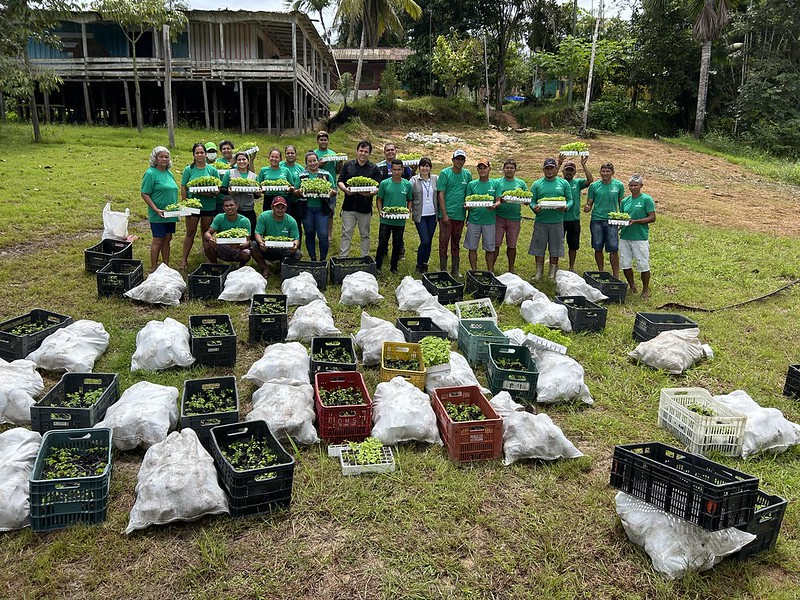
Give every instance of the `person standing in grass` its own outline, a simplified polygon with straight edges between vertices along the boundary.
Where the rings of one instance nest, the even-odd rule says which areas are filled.
[[[436,189],[438,176],[431,173],[432,163],[429,157],[422,157],[419,162],[419,173],[411,177],[413,203],[412,204],[412,218],[415,223],[420,239],[420,244],[418,248],[416,269],[417,273],[425,273],[428,269],[428,263],[432,249],[432,240],[436,231],[437,213]]]
[[[576,166],[573,161],[568,161],[564,164],[562,172],[565,180],[571,185],[573,204],[572,209],[564,214],[564,227],[569,259],[569,270],[574,271],[577,253],[580,246],[580,239],[581,225],[580,221],[581,209],[580,202],[581,190],[587,188],[594,181],[593,176],[587,166],[588,156],[582,156],[581,163],[586,178],[575,178]],[[559,155],[559,167],[564,159],[563,155]]]
[[[140,190],[142,198],[148,206],[148,219],[153,237],[150,250],[151,272],[155,271],[158,263],[159,255],[165,265],[169,265],[171,239],[175,231],[177,217],[164,218],[164,209],[168,206],[177,202],[179,188],[171,171],[172,163],[169,150],[162,146],[157,146],[152,150],[149,162],[150,166],[144,174]]]
[[[391,207],[404,207],[411,211],[413,202],[412,187],[411,183],[403,178],[404,167],[401,160],[395,159],[391,163],[391,178],[382,180],[378,189],[376,204],[379,212]],[[389,219],[385,217],[380,217],[379,238],[376,256],[377,269],[381,269],[384,258],[388,252],[389,238],[392,238],[392,252],[390,262],[390,269],[392,273],[397,273],[406,221],[405,219]]]
[[[535,281],[540,281],[543,275],[543,270],[545,254],[549,250],[549,266],[548,279],[554,279],[558,269],[559,258],[564,256],[564,214],[572,208],[573,203],[571,187],[567,181],[557,176],[557,162],[555,158],[549,157],[543,162],[543,170],[544,176],[531,185],[532,199],[531,207],[536,216],[533,233],[529,249],[529,254],[535,256],[536,268]],[[566,208],[545,209],[540,205],[540,201],[555,198],[564,198],[566,202]]]
[[[296,146],[291,145],[287,145],[284,151],[286,159],[281,161],[279,166],[286,168],[294,177],[294,181],[296,188],[292,194],[286,195],[289,202],[289,214],[297,221],[298,225],[304,222],[307,206],[299,189],[299,176],[306,170],[301,164],[296,162],[297,154]],[[300,244],[302,248],[303,231],[300,227]]]
[[[625,185],[620,181],[613,178],[614,172],[614,167],[612,163],[606,163],[601,166],[600,171],[601,180],[593,182],[588,189],[588,200],[583,212],[591,212],[591,220],[590,225],[592,246],[594,250],[596,263],[599,271],[604,271],[604,250],[609,253],[609,259],[612,269],[612,274],[615,278],[619,278],[619,259],[618,228],[608,224],[608,212],[619,212],[619,204],[625,194]]]
[[[630,219],[630,224],[621,228],[619,244],[620,258],[620,264],[632,294],[637,292],[632,266],[635,260],[637,270],[640,274],[642,283],[642,299],[647,301],[650,297],[649,232],[649,224],[656,221],[656,213],[654,201],[650,196],[641,192],[643,185],[643,177],[637,173],[630,177],[629,187],[631,194],[623,199],[621,203],[621,212],[629,213]]]
[[[495,180],[495,186],[497,190],[497,196],[501,199],[501,203],[495,211],[496,220],[495,235],[495,261],[505,237],[507,247],[508,271],[515,274],[516,247],[521,225],[521,204],[502,201],[502,193],[516,189],[529,190],[526,181],[516,177],[517,163],[512,159],[507,159],[503,166],[503,177]]]
[[[227,197],[222,204],[225,213],[215,216],[210,226],[204,234],[204,251],[210,263],[216,263],[220,260],[238,262],[240,267],[245,265],[251,258],[250,244],[251,226],[249,219],[238,214],[235,200],[231,197]],[[218,244],[214,236],[218,233],[240,227],[248,232],[245,242],[238,246],[233,244]]]
[[[327,131],[322,130],[318,132],[316,137],[318,148],[315,152],[319,160],[320,168],[329,172],[333,181],[337,181],[337,167],[341,164],[334,161],[327,161],[325,157],[336,156],[336,152],[329,148],[329,135]],[[333,224],[336,202],[336,195],[331,198],[331,210],[329,216],[328,231],[329,243],[333,242]]]
[[[460,277],[459,269],[460,265],[460,241],[464,226],[466,215],[464,207],[467,185],[472,179],[472,175],[469,170],[465,169],[466,155],[465,151],[457,148],[452,157],[452,167],[445,167],[438,176],[437,184],[438,200],[440,217],[439,224],[440,228],[439,239],[439,266],[441,271],[447,271],[448,255],[448,245],[452,259],[451,273],[455,277]]]
[[[193,245],[199,223],[201,227],[201,237],[204,235],[216,213],[217,193],[205,192],[197,194],[189,194],[187,185],[189,181],[200,177],[209,176],[219,178],[219,174],[216,168],[207,163],[207,154],[204,144],[197,143],[192,146],[193,162],[183,170],[181,181],[181,198],[185,200],[189,197],[199,200],[202,204],[200,215],[185,216],[186,230],[179,267],[182,271],[188,269],[188,257]]]
[[[357,224],[361,238],[360,249],[362,257],[368,256],[370,251],[370,230],[372,211],[372,197],[377,194],[377,190],[372,192],[351,192],[347,182],[351,178],[358,176],[370,178],[376,181],[380,180],[380,171],[376,165],[368,160],[372,151],[372,144],[367,140],[361,140],[357,146],[357,158],[346,163],[340,173],[338,180],[338,188],[343,191],[345,195],[342,208],[342,235],[340,243],[340,257],[345,259],[349,255],[352,237]]]
[[[276,146],[270,149],[268,157],[270,165],[260,169],[257,180],[260,184],[269,186],[274,181],[282,179],[288,182],[289,189],[285,192],[265,192],[264,195],[262,211],[267,211],[271,209],[272,202],[275,197],[286,195],[291,196],[298,185],[294,174],[285,167],[280,166],[282,158],[282,153]]]
[[[470,181],[467,186],[466,196],[477,195],[489,195],[495,203],[489,207],[468,208],[467,231],[464,244],[464,248],[468,250],[469,261],[471,270],[477,270],[477,255],[478,245],[482,240],[482,246],[485,252],[485,258],[488,271],[493,272],[496,257],[495,246],[496,222],[496,209],[501,204],[497,196],[497,188],[495,182],[490,179],[490,161],[484,158],[477,162],[478,179]]]
[[[306,246],[310,260],[317,261],[317,256],[315,238],[319,238],[319,259],[324,262],[327,258],[329,247],[328,227],[330,208],[330,197],[335,198],[337,188],[334,181],[331,177],[329,171],[320,169],[318,159],[314,151],[308,151],[305,156],[306,170],[298,176],[302,189],[302,181],[309,179],[325,179],[332,185],[329,198],[307,198],[306,216],[303,225],[306,236]]]

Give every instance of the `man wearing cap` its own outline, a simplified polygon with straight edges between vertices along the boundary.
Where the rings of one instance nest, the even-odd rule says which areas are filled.
[[[477,253],[479,242],[482,241],[488,271],[493,272],[496,257],[495,246],[496,208],[501,204],[497,196],[497,188],[494,181],[489,178],[490,170],[490,161],[485,158],[480,158],[476,165],[479,178],[468,182],[466,196],[477,195],[487,195],[492,197],[494,204],[489,207],[482,207],[468,208],[467,231],[464,244],[464,248],[468,250],[469,263],[472,270],[477,270]]]
[[[459,149],[452,154],[452,167],[445,167],[438,176],[437,185],[438,199],[440,216],[439,251],[440,271],[447,271],[448,256],[447,252],[449,244],[452,258],[451,274],[455,277],[459,277],[460,255],[460,241],[466,215],[464,205],[467,186],[472,179],[472,175],[469,170],[465,169],[466,155],[465,150]]]
[[[535,281],[540,281],[543,275],[543,270],[545,253],[549,248],[550,264],[548,278],[554,280],[558,267],[559,258],[564,256],[564,214],[572,208],[573,203],[571,185],[565,180],[557,176],[557,162],[555,158],[549,157],[543,163],[544,176],[532,184],[531,188],[532,196],[531,208],[536,215],[533,234],[529,248],[529,254],[535,256],[536,268]],[[544,208],[539,204],[543,199],[566,199],[566,208]]]
[[[218,260],[239,262],[239,266],[244,266],[251,258],[250,242],[251,224],[248,218],[238,214],[238,207],[233,197],[227,196],[223,202],[224,213],[215,216],[209,227],[203,235],[203,249],[210,263],[217,263]],[[215,234],[235,228],[245,229],[248,233],[246,241],[240,245],[230,244],[217,244]]]
[[[612,269],[612,275],[619,279],[618,228],[608,224],[608,212],[619,212],[619,204],[624,196],[624,184],[620,181],[613,178],[614,168],[612,163],[606,163],[601,166],[600,171],[601,180],[593,182],[588,189],[588,201],[584,208],[584,212],[591,212],[591,220],[590,225],[592,246],[594,250],[596,263],[599,271],[604,271],[604,248],[609,254],[609,259]]]
[[[495,184],[497,191],[497,196],[501,199],[501,203],[496,210],[495,247],[495,261],[505,237],[507,247],[508,271],[514,274],[515,268],[517,242],[521,226],[521,204],[502,201],[503,193],[515,189],[528,190],[528,186],[523,179],[515,177],[517,166],[516,160],[508,159],[503,163],[503,177],[496,179]]]
[[[345,194],[342,209],[342,235],[340,243],[340,257],[345,258],[349,255],[352,237],[357,224],[361,238],[360,243],[361,257],[368,256],[370,251],[370,228],[373,202],[373,198],[377,193],[377,188],[371,192],[352,192],[346,181],[357,176],[367,177],[379,182],[380,176],[380,171],[376,165],[368,160],[372,151],[372,144],[367,140],[361,140],[357,146],[357,158],[349,161],[342,168],[338,181],[338,186]]]
[[[261,213],[257,219],[254,238],[252,246],[252,256],[261,269],[265,279],[269,279],[270,271],[266,261],[282,261],[286,258],[292,258],[299,259],[299,230],[296,220],[287,213],[288,204],[284,196],[278,196],[272,199],[271,209]],[[290,237],[293,241],[293,246],[286,248],[268,248],[264,239],[266,237]]]
[[[581,190],[585,189],[594,181],[592,175],[587,166],[588,156],[581,156],[581,164],[586,178],[575,178],[576,170],[575,162],[570,160],[563,164],[563,178],[571,185],[573,205],[570,211],[564,213],[564,227],[569,259],[569,270],[574,271],[577,252],[580,245],[580,238],[581,226],[580,221],[581,207],[580,202]],[[564,156],[560,153],[558,166],[561,167]]]
[[[649,287],[650,279],[649,252],[649,223],[655,222],[656,218],[654,201],[649,195],[641,193],[643,185],[643,177],[637,173],[630,177],[629,187],[631,194],[623,199],[621,203],[621,212],[629,213],[630,219],[629,225],[621,228],[619,242],[620,264],[632,294],[637,292],[632,267],[634,260],[641,277],[642,285],[642,299],[647,301],[650,297]]]
[[[331,176],[331,181],[337,181],[337,167],[342,164],[334,161],[328,161],[323,157],[336,156],[337,153],[328,147],[329,141],[329,135],[327,131],[322,130],[317,133],[316,138],[318,145],[318,149],[314,151],[319,160],[321,168],[329,172]],[[332,243],[333,231],[333,222],[337,197],[332,195],[330,203],[330,211],[328,225],[328,231],[329,243]]]

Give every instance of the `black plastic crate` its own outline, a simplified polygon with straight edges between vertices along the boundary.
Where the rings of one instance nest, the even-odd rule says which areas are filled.
[[[758,490],[759,479],[700,456],[664,444],[654,443],[619,445],[615,447],[609,484],[620,490],[710,531],[731,527],[745,526],[752,521]]]
[[[107,410],[119,397],[119,375],[114,373],[66,373],[58,383],[40,400],[30,407],[32,430],[42,434],[51,430],[90,428],[103,419]],[[99,399],[90,408],[75,408],[62,406],[68,394],[79,392],[91,392],[100,389],[104,390]]]
[[[212,427],[239,422],[239,409],[238,390],[235,377],[229,376],[203,379],[192,379],[184,381],[183,391],[180,410],[180,429],[189,428],[194,430],[203,446],[208,449],[210,445],[210,431]],[[234,406],[231,410],[191,415],[185,414],[186,406],[194,394],[205,392],[226,393],[231,394]]]
[[[285,342],[288,331],[287,296],[282,294],[255,294],[252,298],[248,317],[249,325],[249,335],[248,339],[250,343],[279,342]],[[282,312],[276,313],[260,313],[255,311],[256,307],[266,300],[276,300],[282,304]]]
[[[573,332],[600,331],[604,329],[607,321],[607,308],[601,306],[589,300],[583,296],[556,296],[555,301],[566,306],[568,311],[568,317],[572,326]]]
[[[425,337],[432,336],[447,339],[447,333],[442,329],[429,317],[398,317],[396,324],[397,328],[403,333],[406,341],[412,343],[418,343]]]
[[[198,364],[214,366],[234,366],[236,361],[237,343],[235,331],[229,315],[204,315],[200,316],[190,316],[189,320],[190,342],[191,351]],[[225,335],[202,337],[195,336],[192,332],[196,326],[211,326],[213,325],[227,325],[229,334]]]
[[[472,270],[466,271],[465,282],[465,293],[472,295],[476,298],[491,298],[499,303],[503,302],[506,294],[507,288],[491,271]],[[490,281],[488,284],[486,280]]]
[[[696,322],[679,314],[663,313],[653,313],[637,312],[636,315],[632,335],[635,340],[641,342],[651,340],[664,331],[694,328],[699,327]]]
[[[602,271],[588,271],[584,273],[584,280],[592,286],[601,291],[604,295],[608,296],[608,302],[624,303],[626,298],[628,284],[616,278],[608,272]]]
[[[526,405],[533,405],[537,397],[538,369],[527,347],[509,344],[501,344],[489,343],[488,348],[488,354],[487,377],[492,394],[496,394],[502,391],[508,392],[514,400]],[[505,369],[498,365],[498,360],[503,358],[517,359],[524,365],[524,369],[520,370]]]
[[[755,535],[756,539],[751,542],[732,557],[740,560],[744,560],[757,553],[772,549],[775,545],[788,501],[780,496],[768,494],[759,489],[753,517],[749,524],[737,528]]]
[[[359,271],[363,271],[371,274],[377,277],[377,266],[374,259],[369,256],[356,258],[346,258],[330,257],[330,279],[332,284],[340,285],[346,276]]]
[[[95,273],[107,264],[112,259],[132,259],[132,242],[106,239],[84,251],[85,265],[85,270],[90,273]]]
[[[800,365],[789,365],[783,391],[783,395],[800,400]]]
[[[230,516],[234,518],[241,518],[254,515],[267,514],[282,510],[286,510],[290,508],[291,500],[291,487],[288,491],[284,490],[279,494],[267,494],[251,497],[253,498],[237,498],[229,494],[223,483],[222,488],[225,492],[227,497]]]
[[[0,358],[10,362],[19,359],[23,359],[41,345],[44,339],[60,328],[67,326],[74,321],[71,317],[37,308],[24,315],[0,323]],[[11,333],[16,327],[30,324],[47,324],[46,328],[33,333],[20,335]]]
[[[307,272],[311,273],[317,283],[318,289],[325,290],[327,285],[328,275],[328,265],[327,261],[300,261],[288,258],[282,261],[281,266],[281,281],[298,275],[302,272]]]
[[[204,263],[188,275],[187,293],[189,299],[217,299],[220,294],[223,290],[226,279],[232,268],[232,264],[214,263]]]
[[[437,297],[440,304],[448,304],[463,300],[465,284],[459,282],[448,273],[444,271],[438,272],[431,272],[422,274],[422,282],[428,292]]]
[[[126,292],[142,283],[143,279],[143,264],[141,260],[129,259],[111,259],[108,263],[97,271],[97,284],[98,296],[105,297],[116,295],[122,296]]]
[[[310,365],[310,380],[313,381],[315,374],[319,372],[342,371],[356,371],[357,369],[355,353],[352,338],[348,337],[314,337],[311,342]],[[335,361],[331,361],[315,360],[314,357],[317,353],[322,351],[339,349],[342,348],[350,355],[350,360],[341,362]]]

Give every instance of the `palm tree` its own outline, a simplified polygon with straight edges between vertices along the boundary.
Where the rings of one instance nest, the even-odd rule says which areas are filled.
[[[689,0],[687,6],[690,17],[694,19],[693,36],[701,45],[701,56],[700,73],[694,137],[699,138],[702,132],[705,120],[709,70],[711,58],[712,43],[720,38],[730,19],[729,10],[733,0]],[[643,4],[647,10],[659,10],[664,9],[669,0],[644,0]]]
[[[317,12],[323,33],[322,38],[328,45],[330,41],[330,33],[324,23],[324,11],[331,6],[333,0],[284,0],[284,6],[289,10],[307,13],[310,12]]]

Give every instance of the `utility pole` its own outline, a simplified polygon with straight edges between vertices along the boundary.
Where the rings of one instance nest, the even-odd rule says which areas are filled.
[[[487,124],[488,127],[490,124],[489,94],[489,88],[488,65],[488,56],[486,35],[485,32],[483,36],[484,50],[485,74],[485,79],[486,93],[484,101],[485,105]]]
[[[573,78],[572,65],[571,63],[568,84],[568,104],[571,105],[573,101]],[[573,8],[572,31],[572,36],[575,37],[577,30],[577,0],[573,0]]]
[[[588,121],[588,114],[591,96],[593,76],[593,71],[596,54],[596,50],[600,26],[603,14],[603,0],[600,0],[599,4],[598,15],[596,19],[593,37],[587,85],[585,96],[582,124],[580,135],[585,135]]]

